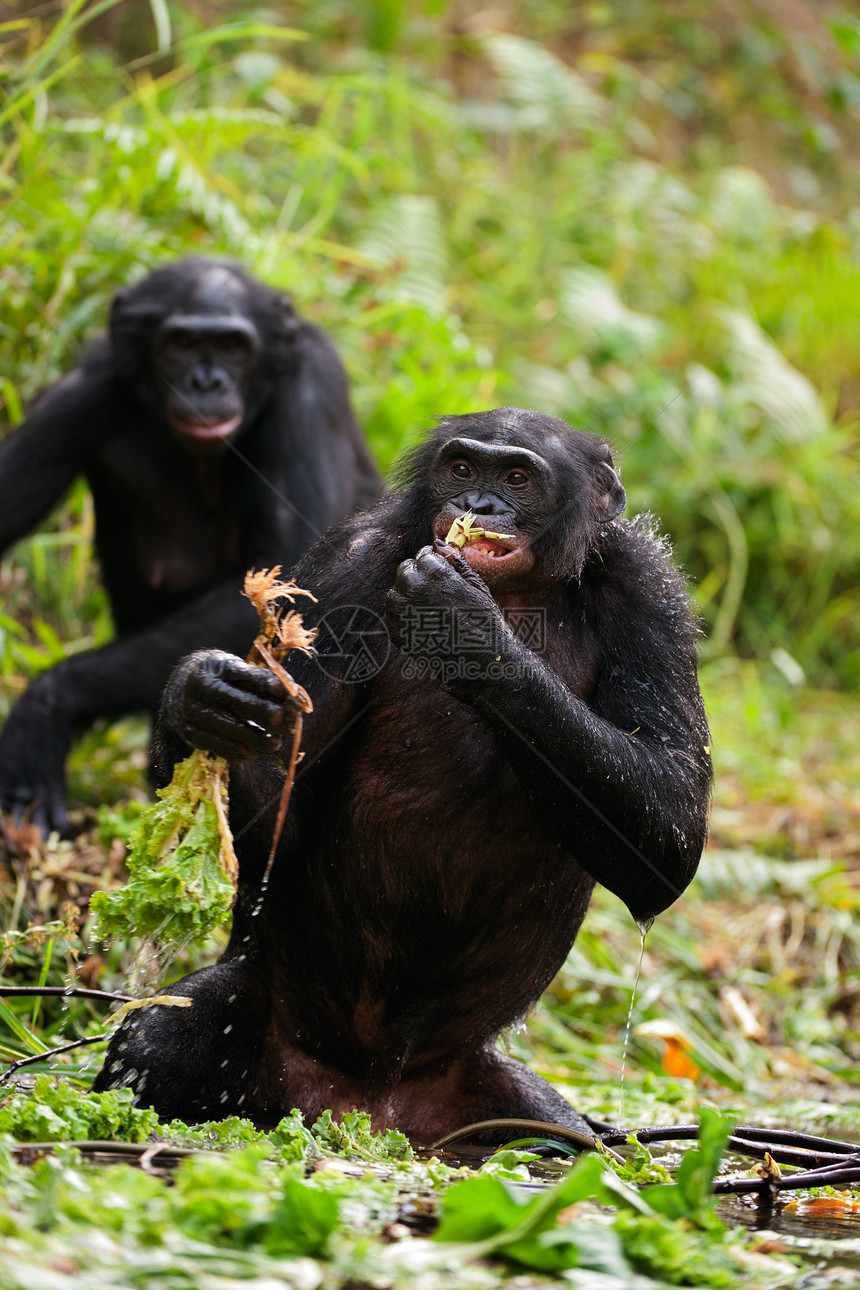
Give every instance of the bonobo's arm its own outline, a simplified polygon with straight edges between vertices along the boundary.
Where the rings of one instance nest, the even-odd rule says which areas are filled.
[[[215,639],[239,651],[249,648],[258,622],[251,606],[240,594],[240,581],[235,579],[145,631],[113,641],[101,648],[70,657],[34,680],[13,708],[0,734],[0,807],[20,815],[33,803],[32,821],[46,830],[66,831],[65,759],[75,731],[100,716],[112,718],[134,711],[154,712],[166,680],[177,659]]]
[[[87,455],[112,426],[115,398],[111,381],[96,361],[70,372],[41,396],[26,419],[0,446],[0,554],[35,526],[53,507],[77,475],[85,469]],[[48,827],[65,827],[63,764],[70,734],[56,728],[53,718],[56,668],[35,683],[13,709],[0,736],[0,807],[21,811],[36,798],[39,803],[33,815],[34,821]],[[76,668],[86,668],[85,655],[73,661]]]
[[[34,527],[55,505],[77,475],[83,471],[87,454],[110,426],[113,397],[109,380],[86,368],[78,368],[59,381],[42,395],[26,419],[0,446],[0,554]]]
[[[298,707],[272,672],[220,650],[203,650],[183,659],[173,672],[165,690],[155,730],[152,769],[158,787],[170,781],[175,763],[187,756],[191,748],[203,748],[230,761],[230,817],[242,879],[252,880],[263,851],[251,826],[258,822],[267,839],[271,837],[272,824],[283,782],[283,772],[271,759],[271,753],[287,757]],[[329,749],[334,749],[368,707],[365,687],[336,682],[321,670],[317,661],[307,659],[296,651],[285,661],[291,675],[311,693],[315,710],[303,718],[302,758],[296,777],[297,785]]]
[[[706,723],[698,688],[692,626],[679,580],[651,539],[628,526],[619,531],[616,549],[602,549],[599,571],[586,592],[575,588],[569,593],[586,601],[602,656],[601,674],[588,706],[544,662],[516,639],[501,619],[487,647],[485,662],[503,657],[505,680],[498,679],[498,670],[448,685],[453,693],[480,713],[538,808],[554,827],[561,842],[594,878],[617,894],[641,922],[670,905],[692,879],[704,844],[711,772]],[[501,616],[487,587],[461,556],[446,559],[437,549],[427,548],[402,566],[389,601],[389,625],[397,640],[399,617],[406,603],[471,608],[482,606]]]
[[[285,667],[311,698],[314,712],[304,717],[301,761],[296,783],[327,757],[337,757],[369,706],[371,681],[390,650],[381,619],[384,596],[404,551],[394,516],[398,504],[394,496],[379,504],[374,511],[356,514],[332,528],[290,573],[297,584],[317,597],[317,603],[299,596],[294,604],[306,628],[320,627],[312,657],[295,650],[286,657]],[[277,751],[293,729],[294,712],[279,681],[267,671],[219,650],[202,650],[179,663],[165,689],[155,730],[152,769],[158,787],[170,781],[175,762],[187,756],[190,747],[205,748],[231,761],[230,812],[235,834],[255,816],[280,779],[267,754]]]

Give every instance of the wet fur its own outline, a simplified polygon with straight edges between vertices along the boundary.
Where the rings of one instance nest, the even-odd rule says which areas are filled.
[[[254,913],[281,778],[267,757],[231,769],[231,817],[240,864],[240,888],[229,947],[220,963],[169,988],[196,997],[192,1011],[156,1010],[129,1021],[114,1041],[96,1088],[128,1085],[163,1115],[194,1120],[233,1112],[271,1123],[297,1105],[307,1114],[369,1108],[377,1128],[394,1124],[423,1142],[467,1122],[501,1115],[553,1119],[582,1129],[582,1119],[546,1082],[495,1049],[497,1033],[525,1015],[562,965],[581,924],[595,880],[608,884],[643,920],[666,907],[692,878],[704,840],[710,776],[705,719],[696,680],[695,631],[683,586],[662,544],[643,523],[601,522],[590,502],[609,452],[603,444],[538,414],[505,409],[471,418],[469,437],[520,442],[551,461],[568,521],[540,581],[548,635],[540,658],[513,641],[503,646],[523,670],[520,681],[451,683],[403,675],[408,656],[395,647],[384,670],[363,686],[340,683],[331,643],[321,636],[319,660],[291,657],[291,668],[314,699],[289,816],[265,901]],[[391,618],[399,565],[432,537],[428,473],[441,441],[463,430],[463,418],[448,419],[404,467],[404,489],[326,533],[294,572],[320,599],[304,616],[310,623],[339,604],[360,604]],[[174,733],[186,677],[207,664],[205,655],[182,666],[168,691],[160,732],[159,774],[167,780],[175,758],[188,751]],[[452,595],[469,590],[451,574]]]

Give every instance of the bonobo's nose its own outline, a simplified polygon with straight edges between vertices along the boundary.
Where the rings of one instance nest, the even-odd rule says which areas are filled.
[[[219,392],[227,388],[227,381],[224,373],[218,367],[206,367],[198,365],[191,374],[190,384],[193,391],[203,394]]]
[[[463,493],[452,502],[455,506],[464,511],[468,510],[477,515],[497,515],[510,512],[510,506],[500,499],[491,494],[474,489]]]

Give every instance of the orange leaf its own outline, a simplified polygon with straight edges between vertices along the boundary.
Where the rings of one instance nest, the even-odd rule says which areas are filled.
[[[701,1073],[699,1068],[695,1064],[686,1054],[685,1050],[687,1046],[683,1044],[676,1038],[666,1038],[666,1046],[662,1060],[663,1070],[668,1074],[689,1079],[694,1081],[698,1079]]]

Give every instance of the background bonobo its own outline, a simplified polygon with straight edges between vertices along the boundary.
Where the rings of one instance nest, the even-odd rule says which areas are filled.
[[[255,631],[255,614],[238,593],[243,572],[252,565],[292,564],[331,523],[378,496],[381,482],[350,408],[345,372],[324,333],[297,317],[288,296],[262,285],[234,264],[192,258],[154,273],[113,300],[109,330],[78,367],[46,392],[20,427],[0,447],[0,552],[27,532],[50,510],[76,476],[85,473],[94,497],[97,549],[119,639],[105,648],[71,657],[36,680],[12,711],[0,738],[0,807],[20,813],[31,806],[34,823],[66,830],[64,763],[73,731],[97,717],[154,709],[175,661],[203,644],[244,652]]]
[[[231,940],[223,959],[169,989],[194,998],[191,1011],[156,1009],[137,1014],[116,1034],[95,1088],[128,1085],[164,1116],[196,1120],[238,1112],[269,1123],[296,1105],[309,1114],[366,1107],[378,1128],[395,1124],[421,1141],[484,1117],[525,1115],[583,1125],[552,1087],[495,1048],[496,1035],[528,1010],[561,966],[581,924],[595,880],[609,886],[641,921],[668,906],[692,879],[704,843],[710,777],[707,730],[697,683],[694,632],[683,588],[660,543],[643,525],[617,520],[626,499],[606,445],[553,418],[509,408],[446,420],[401,468],[402,490],[326,533],[293,572],[320,600],[302,611],[306,622],[322,621],[316,660],[292,654],[289,665],[314,700],[289,816],[264,901],[257,903],[281,782],[272,757],[293,720],[274,677],[222,652],[200,652],[178,666],[165,693],[158,762],[164,780],[191,743],[232,759],[230,805],[241,871]],[[505,540],[479,539],[460,554],[436,540],[466,507]],[[346,684],[347,669],[364,654],[376,661],[362,683]],[[386,661],[377,618],[384,613],[394,644]]]

